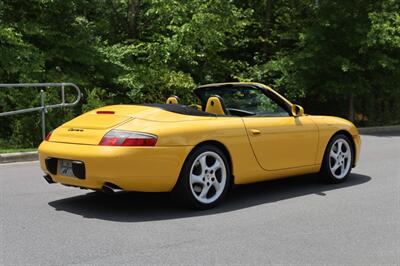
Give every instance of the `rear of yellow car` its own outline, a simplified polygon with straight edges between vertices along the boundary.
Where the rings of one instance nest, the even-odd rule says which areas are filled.
[[[128,122],[132,123],[139,116],[146,114],[154,114],[154,108],[143,106],[111,106],[92,111],[78,117],[66,123],[52,132],[42,143],[39,148],[40,163],[48,181],[74,186],[98,190],[104,187],[134,191],[150,191],[154,192],[163,191],[171,191],[176,182],[183,163],[191,149],[191,146],[158,146],[158,136],[148,132],[121,130],[117,129]],[[143,127],[144,131],[149,130]]]
[[[351,122],[336,117],[316,116],[305,116],[299,107],[292,104],[270,89],[253,84],[215,84],[200,88],[206,90],[220,87],[229,88],[236,87],[257,92],[259,97],[280,103],[282,112],[269,111],[258,116],[253,109],[245,110],[233,108],[228,109],[237,114],[227,113],[228,107],[224,107],[219,96],[219,88],[212,91],[208,97],[198,96],[203,100],[206,113],[180,104],[123,105],[107,106],[84,114],[66,123],[55,130],[39,147],[40,161],[46,180],[83,188],[110,190],[119,189],[130,191],[157,192],[171,191],[183,203],[199,208],[211,208],[222,200],[232,184],[242,184],[296,175],[315,173],[319,172],[326,181],[337,183],[345,181],[359,158],[360,138],[356,128]],[[231,91],[241,96],[241,91]]]

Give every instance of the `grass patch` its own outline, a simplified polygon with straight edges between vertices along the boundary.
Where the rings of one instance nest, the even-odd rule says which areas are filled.
[[[5,153],[11,153],[22,152],[37,151],[37,149],[33,148],[0,148],[0,154]]]

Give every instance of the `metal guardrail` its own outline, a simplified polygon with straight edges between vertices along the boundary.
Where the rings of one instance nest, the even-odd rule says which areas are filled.
[[[61,91],[61,103],[49,105],[45,105],[45,93],[42,88],[40,92],[41,98],[41,106],[23,109],[13,111],[9,111],[0,113],[0,117],[8,116],[13,115],[31,112],[40,111],[42,118],[42,138],[44,139],[46,135],[45,128],[45,115],[48,109],[65,107],[69,107],[77,105],[81,99],[82,94],[78,86],[72,83],[21,83],[17,84],[0,84],[0,88],[41,88],[60,87]],[[70,103],[65,101],[65,87],[73,87],[76,91],[77,95],[75,101]]]

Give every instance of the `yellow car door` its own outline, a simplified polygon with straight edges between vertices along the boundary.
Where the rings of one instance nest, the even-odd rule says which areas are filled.
[[[318,141],[318,128],[310,118],[306,116],[294,117],[290,115],[285,117],[245,117],[243,120],[247,130],[249,139],[254,152],[260,166],[266,170],[275,170],[314,165],[316,157]]]
[[[301,114],[296,117],[292,115],[292,109],[293,105],[288,101],[268,87],[263,87],[252,84],[231,84],[228,86],[212,86],[198,90],[198,97],[204,101],[213,95],[217,95],[221,97],[228,116],[234,116],[241,117],[248,134],[249,141],[259,165],[266,170],[276,170],[315,165],[319,134],[317,125],[307,116]]]

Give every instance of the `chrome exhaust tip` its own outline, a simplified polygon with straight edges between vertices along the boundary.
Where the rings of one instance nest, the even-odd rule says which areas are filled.
[[[102,192],[106,194],[111,195],[115,193],[114,189],[108,186],[109,185],[104,185],[102,188]]]
[[[121,188],[114,184],[110,183],[109,184],[108,182],[104,184],[102,188],[102,192],[106,194],[111,195],[117,192],[122,190]]]
[[[52,178],[49,174],[45,174],[44,176],[43,174],[43,178],[47,181],[47,183],[51,184],[55,183]]]

